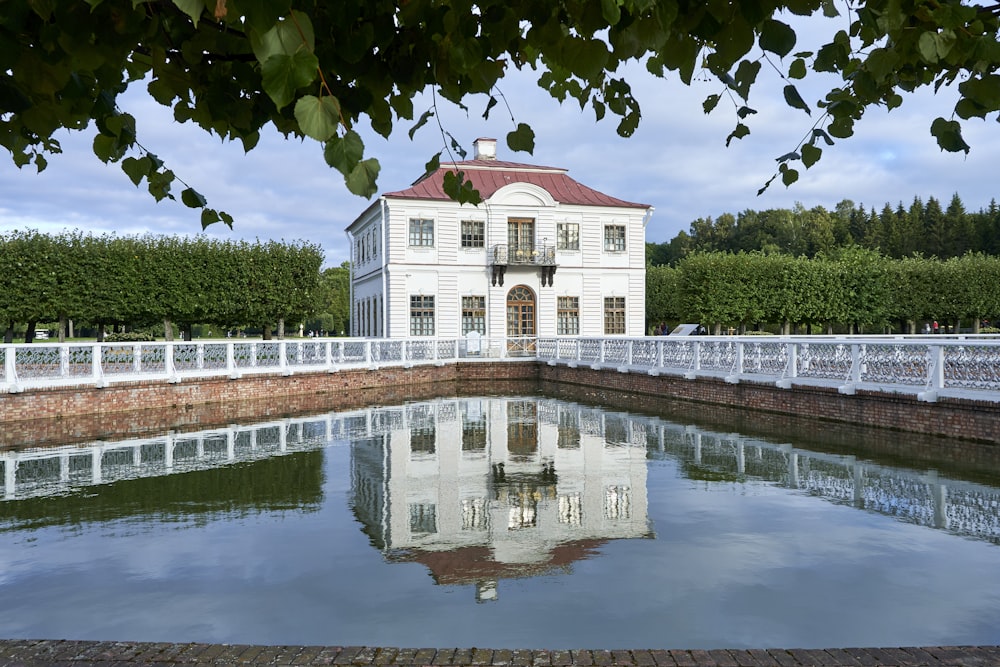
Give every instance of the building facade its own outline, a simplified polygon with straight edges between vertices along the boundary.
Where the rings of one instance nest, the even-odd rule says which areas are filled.
[[[636,336],[645,334],[645,229],[653,210],[649,205],[623,201],[587,187],[570,178],[565,169],[498,161],[495,139],[477,139],[474,159],[446,164],[405,190],[385,193],[346,229],[352,249],[351,336],[460,338],[474,331],[485,337],[530,340],[537,336]],[[479,206],[461,205],[444,194],[444,173],[461,170],[484,199]]]

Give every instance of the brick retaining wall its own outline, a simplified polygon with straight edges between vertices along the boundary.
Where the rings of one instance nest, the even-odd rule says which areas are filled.
[[[706,404],[736,406],[754,411],[806,416],[819,420],[845,423],[1000,444],[1000,404],[984,401],[945,399],[932,403],[920,401],[913,395],[859,391],[856,395],[843,395],[833,388],[797,386],[791,389],[780,389],[772,385],[747,382],[732,384],[719,379],[703,378],[692,380],[671,376],[652,376],[579,367],[551,366],[541,366],[539,380],[543,387],[549,384],[572,384],[598,391],[608,389],[642,395],[663,396]]]
[[[804,387],[785,389],[749,382],[734,384],[710,378],[695,379],[549,365],[529,362],[483,362],[300,374],[290,376],[252,375],[233,380],[221,378],[183,381],[179,383],[143,382],[117,384],[104,388],[81,387],[38,390],[0,395],[0,445],[63,443],[125,433],[138,436],[157,431],[202,428],[248,419],[258,420],[319,411],[345,409],[443,396],[498,393],[504,382],[520,383],[530,391],[572,387],[577,400],[606,401],[609,392],[633,398],[631,406],[639,410],[661,399],[734,407],[760,414],[779,414],[989,443],[1000,443],[1000,404],[949,399],[930,404],[904,394],[861,392],[853,396],[839,394],[835,389]]]

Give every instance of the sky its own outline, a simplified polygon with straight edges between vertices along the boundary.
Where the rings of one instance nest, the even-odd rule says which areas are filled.
[[[963,132],[972,149],[969,154],[941,152],[929,130],[935,116],[950,117],[956,98],[950,89],[907,96],[896,110],[870,109],[855,129],[855,136],[824,149],[823,158],[786,189],[778,177],[762,196],[756,193],[777,170],[776,157],[795,149],[819,115],[815,103],[837,81],[814,76],[797,84],[813,115],[785,106],[778,79],[768,78],[766,65],[748,103],[759,113],[748,117],[751,134],[726,146],[726,138],[736,124],[735,107],[724,99],[710,115],[703,112],[702,102],[708,94],[724,92],[720,82],[696,80],[690,88],[675,78],[657,79],[637,66],[624,72],[642,108],[642,122],[632,138],[619,138],[613,114],[598,123],[591,108],[583,109],[573,100],[561,104],[535,85],[537,73],[512,71],[499,87],[504,100],[483,120],[486,97],[468,98],[466,111],[442,101],[436,120],[471,155],[476,137],[498,138],[498,159],[564,168],[576,181],[619,198],[655,207],[646,231],[647,242],[668,242],[695,220],[748,210],[822,206],[831,210],[845,198],[870,209],[934,197],[946,204],[956,192],[970,211],[986,208],[997,194],[996,164],[1000,151],[1000,132],[993,120],[964,121]],[[119,107],[136,117],[138,142],[164,160],[180,179],[204,195],[211,207],[234,216],[233,230],[220,223],[209,227],[205,235],[225,239],[305,241],[321,246],[328,267],[349,259],[345,229],[372,202],[348,192],[340,174],[325,164],[319,143],[285,138],[276,132],[265,132],[257,148],[245,155],[240,143],[225,142],[193,125],[174,123],[170,109],[158,105],[139,83],[119,99]],[[91,144],[96,128],[58,135],[64,153],[49,157],[49,167],[39,174],[32,165],[18,170],[5,152],[0,158],[0,232],[29,229],[50,233],[76,229],[91,233],[191,235],[201,234],[199,211],[180,204],[181,182],[173,187],[179,201],[154,201],[143,185],[136,189],[117,164],[105,165],[93,155]],[[426,161],[449,143],[433,119],[409,138],[412,121],[403,120],[387,141],[364,126],[357,128],[364,138],[367,156],[380,160],[379,194],[407,187],[423,174]],[[511,152],[503,138],[522,121],[535,131],[534,154]],[[432,105],[428,96],[414,101],[416,117]]]

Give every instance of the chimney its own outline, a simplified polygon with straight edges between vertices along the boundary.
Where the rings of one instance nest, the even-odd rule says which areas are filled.
[[[497,140],[492,138],[479,138],[474,141],[474,159],[479,160],[496,160],[496,146]]]

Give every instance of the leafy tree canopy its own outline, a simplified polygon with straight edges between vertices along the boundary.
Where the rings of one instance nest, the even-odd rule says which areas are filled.
[[[784,102],[816,119],[804,139],[778,159],[777,176],[788,186],[836,140],[852,136],[855,123],[873,106],[898,107],[904,93],[924,86],[955,87],[957,100],[952,117],[930,119],[930,130],[943,150],[968,152],[960,120],[995,116],[1000,108],[1000,5],[979,5],[962,0],[771,0],[680,2],[676,0],[341,0],[319,3],[302,0],[6,0],[0,13],[0,141],[17,165],[45,169],[47,155],[60,152],[57,130],[97,127],[92,149],[103,162],[117,162],[137,186],[144,182],[154,198],[172,197],[176,175],[138,140],[137,120],[117,107],[116,100],[130,85],[144,85],[158,102],[172,108],[177,122],[190,122],[252,150],[262,129],[270,125],[287,136],[308,137],[320,143],[327,163],[342,173],[349,191],[368,198],[375,193],[379,164],[366,153],[356,125],[363,120],[386,137],[403,121],[411,134],[434,116],[434,110],[414,110],[414,96],[427,90],[458,105],[482,95],[486,117],[501,97],[497,85],[511,68],[536,70],[538,83],[560,102],[572,99],[601,118],[615,115],[621,136],[632,135],[640,119],[640,106],[620,72],[629,61],[641,62],[655,76],[675,76],[688,85],[696,76],[717,79],[720,87],[702,105],[709,113],[723,100],[732,101],[734,128],[726,142],[749,135],[752,114],[748,96],[763,69],[782,79]],[[817,51],[797,51],[793,16],[839,15],[844,19]],[[795,83],[815,73],[833,73],[839,83],[812,107],[801,95]],[[204,197],[186,184],[180,200],[200,211],[203,225],[232,218],[208,207]],[[531,152],[535,141],[530,127],[519,123],[506,137],[509,148]],[[456,200],[476,202],[479,196],[458,177],[447,181]],[[440,165],[440,152],[428,161],[428,172]],[[458,143],[449,137],[451,150],[465,156]]]

